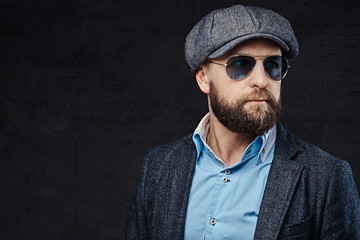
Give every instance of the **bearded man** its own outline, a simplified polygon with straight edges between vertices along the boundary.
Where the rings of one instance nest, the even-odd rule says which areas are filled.
[[[276,12],[262,8],[236,5],[229,8],[214,10],[198,22],[188,35],[185,44],[185,56],[201,91],[207,95],[209,112],[200,122],[194,133],[174,142],[154,148],[145,158],[140,178],[137,185],[122,236],[123,239],[306,239],[360,239],[360,200],[349,164],[332,156],[316,147],[295,137],[283,127],[278,120],[281,107],[281,84],[289,68],[289,61],[298,55],[298,42],[288,21]]]

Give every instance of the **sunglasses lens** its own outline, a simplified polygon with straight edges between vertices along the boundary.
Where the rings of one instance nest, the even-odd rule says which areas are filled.
[[[264,59],[264,66],[265,70],[270,77],[275,80],[280,80],[284,78],[288,70],[288,62],[286,58],[281,56],[271,56]]]
[[[249,56],[237,56],[230,58],[227,62],[227,66],[226,70],[227,74],[231,79],[238,80],[245,78],[252,70],[256,63],[255,59]]]

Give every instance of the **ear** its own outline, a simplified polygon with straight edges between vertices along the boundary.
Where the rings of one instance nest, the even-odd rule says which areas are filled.
[[[201,91],[205,93],[206,94],[208,94],[210,89],[209,86],[209,80],[206,74],[207,70],[207,68],[202,65],[203,66],[200,66],[196,72],[196,75],[195,75],[197,83]]]

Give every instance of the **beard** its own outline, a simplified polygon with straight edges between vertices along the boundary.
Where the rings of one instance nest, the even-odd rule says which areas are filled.
[[[281,109],[281,100],[276,101],[275,97],[266,89],[255,89],[253,92],[238,99],[233,103],[227,103],[225,99],[220,99],[218,90],[211,81],[210,84],[210,104],[212,111],[218,120],[228,129],[233,132],[253,136],[259,136],[264,134],[276,124],[280,115]],[[246,102],[250,100],[255,100],[258,99],[266,99],[266,104],[248,104],[249,106],[245,107]]]

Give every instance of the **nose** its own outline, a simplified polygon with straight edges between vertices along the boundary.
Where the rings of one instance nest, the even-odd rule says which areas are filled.
[[[263,63],[261,60],[257,60],[257,61],[252,72],[249,77],[249,83],[252,88],[256,88],[254,87],[261,88],[265,88],[268,84],[270,80],[266,73],[264,68]]]

